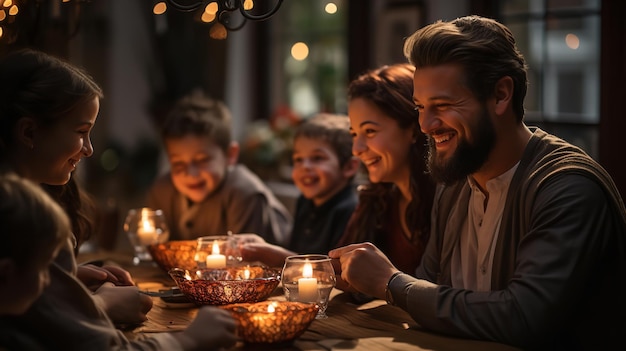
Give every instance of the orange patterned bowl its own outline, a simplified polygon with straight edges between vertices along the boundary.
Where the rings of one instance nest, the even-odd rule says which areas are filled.
[[[194,260],[197,247],[197,240],[175,240],[163,243],[150,245],[148,246],[148,250],[153,259],[161,269],[165,270],[166,272],[174,268],[178,268],[190,270],[194,270],[197,266],[197,262]]]
[[[313,303],[292,302],[284,301],[262,301],[264,302],[235,304],[220,306],[231,313],[237,322],[237,334],[247,343],[264,344],[288,342],[300,336],[309,326],[316,317],[319,306]]]
[[[280,270],[263,266],[237,266],[218,269],[199,268],[194,270],[185,270],[177,268],[171,269],[169,273],[183,294],[189,299],[198,305],[221,305],[239,303],[248,303],[261,301],[267,299],[277,287],[280,281]]]

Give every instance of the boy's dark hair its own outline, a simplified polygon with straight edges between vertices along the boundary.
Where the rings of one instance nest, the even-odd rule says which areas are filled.
[[[207,137],[226,153],[231,143],[231,114],[226,105],[222,102],[205,96],[201,94],[192,94],[179,99],[170,112],[162,125],[161,134],[163,140],[174,138],[179,138],[191,135],[201,137]]]
[[[352,157],[352,137],[349,131],[349,118],[345,115],[336,114],[320,113],[302,122],[297,128],[294,135],[294,141],[299,137],[304,137],[325,142],[331,147],[337,156],[341,167],[343,167]]]

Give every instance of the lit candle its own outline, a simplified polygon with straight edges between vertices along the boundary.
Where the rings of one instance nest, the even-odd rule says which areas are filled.
[[[250,278],[250,270],[247,268],[245,268],[244,273],[244,279],[246,279],[246,280]]]
[[[153,244],[157,242],[158,235],[153,221],[151,219],[147,218],[142,215],[141,225],[137,229],[137,235],[140,245],[145,246]]]
[[[221,255],[220,253],[219,246],[217,241],[216,239],[213,243],[212,250],[212,254],[208,255],[206,258],[206,264],[207,268],[222,268],[226,267],[226,259],[225,255]]]
[[[298,288],[299,300],[303,302],[315,302],[318,300],[318,296],[317,279],[312,277],[313,273],[312,266],[310,263],[305,263],[303,269],[303,277],[298,279]]]
[[[269,303],[271,304],[268,304],[267,312],[269,313],[273,313],[275,312],[275,308],[273,303]]]

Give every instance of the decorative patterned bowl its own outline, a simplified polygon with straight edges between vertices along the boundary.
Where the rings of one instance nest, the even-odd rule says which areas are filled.
[[[169,274],[183,293],[192,301],[198,305],[221,305],[239,303],[249,303],[261,301],[267,299],[277,287],[280,281],[280,270],[257,265],[253,266],[244,266],[228,267],[220,269],[205,269],[185,270],[177,268],[170,270]]]
[[[316,316],[318,311],[319,305],[312,303],[293,302],[283,301],[264,301],[255,303],[244,303],[221,306],[221,308],[229,310],[237,322],[237,334],[247,343],[262,344],[279,343],[291,341],[301,335],[309,326]]]
[[[167,272],[174,268],[179,268],[189,270],[193,270],[197,267],[197,263],[194,259],[196,254],[197,244],[197,240],[172,240],[164,243],[149,245],[148,250],[153,259],[161,269]]]

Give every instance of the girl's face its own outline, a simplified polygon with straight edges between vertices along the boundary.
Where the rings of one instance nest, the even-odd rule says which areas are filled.
[[[165,146],[168,156],[170,164],[172,181],[177,190],[193,202],[201,202],[208,196],[213,193],[222,182],[228,167],[236,161],[236,157],[227,155],[220,147],[207,137],[201,137],[191,135],[178,138],[170,138],[165,141]],[[229,150],[229,154],[235,152],[234,150]]]
[[[337,156],[334,150],[325,142],[315,139],[304,137],[299,137],[294,140],[294,147],[292,155],[293,164],[292,179],[305,198],[312,200],[315,205],[319,206],[328,200],[346,186],[353,173],[348,167],[341,167]]]
[[[30,151],[26,154],[31,157],[24,161],[23,169],[27,173],[22,175],[36,182],[54,185],[61,185],[68,182],[78,163],[84,157],[90,157],[93,153],[93,148],[91,143],[90,134],[95,123],[99,109],[99,99],[95,97],[93,99],[78,106],[57,122],[50,126],[37,125],[34,129]]]
[[[382,111],[373,103],[363,98],[355,98],[350,101],[348,107],[348,113],[350,120],[350,129],[353,139],[353,155],[357,156],[366,167],[370,181],[374,183],[383,182],[389,182],[397,185],[408,184],[410,177],[410,162],[417,162],[410,159],[410,148],[414,141],[414,130],[400,128],[397,122]]]

